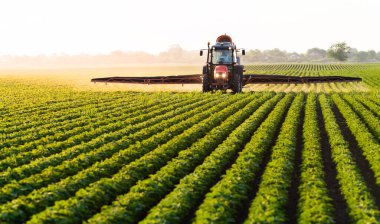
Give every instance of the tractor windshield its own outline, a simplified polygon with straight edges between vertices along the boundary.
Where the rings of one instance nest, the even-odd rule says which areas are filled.
[[[231,64],[233,62],[233,58],[232,51],[230,50],[214,50],[213,53],[212,63],[215,64]]]

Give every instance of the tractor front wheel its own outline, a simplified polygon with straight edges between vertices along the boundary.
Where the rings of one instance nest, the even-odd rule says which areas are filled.
[[[208,75],[207,74],[203,74],[202,81],[202,90],[203,92],[207,92],[211,91],[210,84],[210,80]]]

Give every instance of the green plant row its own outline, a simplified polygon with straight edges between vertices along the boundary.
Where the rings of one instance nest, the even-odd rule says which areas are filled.
[[[261,106],[242,124],[235,129],[222,144],[219,145],[194,171],[180,180],[179,184],[176,185],[175,189],[157,204],[149,213],[142,223],[184,223],[187,216],[193,210],[210,188],[233,160],[233,159],[249,140],[254,132],[277,103],[284,95],[282,94],[277,94],[276,96],[266,102]]]
[[[367,99],[371,101],[377,105],[380,106],[380,98],[379,96],[380,92],[376,92],[378,93],[372,94],[367,96]]]
[[[87,144],[79,145],[70,149],[46,158],[42,158],[27,165],[21,166],[1,174],[2,181],[0,186],[13,180],[23,179],[16,182],[14,181],[4,186],[0,191],[0,198],[3,203],[20,195],[26,194],[32,189],[37,189],[52,183],[68,176],[73,175],[99,161],[103,160],[112,156],[120,150],[138,141],[140,141],[164,130],[172,125],[181,121],[188,116],[191,116],[204,110],[211,105],[215,105],[218,101],[207,103],[200,101],[194,104],[191,104],[177,110],[173,110],[149,120],[143,122],[136,125],[128,125],[120,131],[110,133],[92,140]],[[36,173],[41,171],[43,172],[30,176],[33,172]]]
[[[73,124],[65,129],[69,130],[78,126],[78,122],[85,124],[87,124],[82,122],[92,123],[97,122],[93,119],[100,119],[104,117],[121,116],[122,114],[129,113],[133,115],[133,112],[141,110],[145,110],[155,106],[173,101],[173,97],[168,97],[168,99],[161,99],[160,97],[143,100],[142,99],[136,100],[130,97],[126,97],[125,99],[120,99],[108,101],[98,104],[92,104],[90,103],[84,106],[75,108],[70,110],[63,110],[54,113],[54,117],[50,118],[46,115],[40,116],[38,120],[34,121],[23,120],[23,125],[11,124],[14,129],[0,136],[0,141],[2,138],[5,142],[0,145],[2,147],[8,147],[11,143],[14,147],[14,143],[18,138],[22,137],[22,141],[16,143],[21,144],[33,140],[33,138],[41,138],[47,135],[57,133],[61,128],[67,124]],[[30,133],[35,134],[28,138],[26,135],[30,135]]]
[[[166,105],[166,107],[155,107],[151,110],[139,111],[133,116],[123,115],[119,117],[111,118],[100,121],[93,127],[87,130],[80,127],[64,133],[58,133],[54,135],[55,141],[50,141],[44,138],[40,139],[37,141],[31,142],[21,147],[17,147],[18,155],[12,155],[14,148],[8,148],[7,152],[11,155],[0,161],[0,171],[4,171],[8,168],[16,167],[29,162],[37,158],[54,154],[73,146],[87,142],[105,133],[108,133],[119,130],[128,124],[136,124],[144,121],[147,119],[155,117],[165,111],[170,111],[171,109],[183,106],[189,103],[197,101],[197,99],[193,99],[189,101],[176,102],[171,105]],[[45,141],[48,144],[44,145]],[[121,122],[114,122],[118,120]]]
[[[380,120],[373,113],[363,106],[360,102],[356,101],[353,97],[348,94],[342,94],[341,97],[346,100],[346,101],[356,113],[364,122],[373,135],[377,138],[378,141],[380,141]]]
[[[72,114],[72,120],[67,117],[67,120],[61,122],[53,121],[49,122],[49,124],[45,125],[38,124],[38,122],[32,122],[33,127],[26,130],[17,131],[10,134],[3,134],[0,138],[4,140],[0,142],[0,148],[12,147],[15,148],[24,144],[43,138],[47,139],[48,138],[50,142],[57,140],[54,138],[56,133],[74,132],[70,130],[74,129],[83,128],[81,129],[86,130],[93,128],[93,126],[98,124],[103,125],[105,120],[99,121],[103,117],[114,117],[115,119],[124,114],[132,115],[139,113],[139,110],[149,108],[149,106],[142,105],[138,106],[138,104],[132,105],[127,109],[119,102],[113,104],[107,105],[103,105],[99,108],[81,108],[81,111],[77,112],[78,115]],[[93,111],[95,116],[83,116],[86,109]],[[9,154],[3,153],[0,158],[5,158]],[[42,116],[43,121],[47,119]],[[62,138],[65,136],[59,136]]]
[[[9,107],[4,107],[0,112],[0,120],[2,121],[13,120],[8,115],[12,114],[18,117],[24,114],[29,114],[40,113],[40,115],[47,113],[58,111],[62,109],[67,109],[74,108],[77,106],[88,105],[88,100],[85,98],[74,98],[76,99],[68,98],[57,100],[52,100],[42,101],[37,104],[33,102],[26,103],[22,104],[17,104],[9,105]],[[112,98],[109,96],[103,96],[104,97],[96,100],[101,103],[104,99]]]
[[[32,218],[30,222],[32,223],[51,222],[79,222],[90,217],[99,211],[102,205],[110,203],[118,195],[126,193],[137,181],[145,179],[151,174],[156,172],[180,152],[190,146],[196,141],[205,135],[216,126],[220,125],[224,120],[230,116],[237,110],[242,108],[257,96],[252,94],[250,97],[242,97],[243,99],[233,103],[221,110],[220,109],[213,112],[209,112],[209,117],[202,121],[187,129],[182,133],[156,148],[150,152],[144,155],[139,155],[140,158],[126,165],[114,175],[110,178],[104,178],[92,184],[88,187],[80,190],[72,197],[67,200],[56,202],[54,206],[45,210]],[[155,139],[149,144],[155,144]],[[171,133],[171,129],[167,129],[167,132]],[[196,119],[199,115],[192,117]]]
[[[74,109],[78,109],[82,106],[96,105],[100,105],[106,102],[122,102],[145,101],[143,100],[149,101],[166,100],[171,98],[174,100],[179,99],[181,94],[165,93],[146,93],[130,92],[98,93],[82,91],[78,94],[74,92],[67,91],[61,92],[59,93],[65,93],[69,95],[60,96],[55,100],[49,100],[44,103],[45,98],[40,98],[35,102],[31,100],[25,101],[20,105],[18,110],[10,105],[9,106],[8,115],[0,115],[0,120],[1,122],[0,127],[4,129],[6,122],[13,122],[15,120],[21,123],[13,123],[16,125],[24,124],[24,121],[34,121],[39,120],[43,116],[52,119],[64,111]],[[33,96],[28,96],[29,98],[33,98]],[[25,114],[31,115],[26,117]]]
[[[335,104],[345,119],[350,130],[355,137],[356,140],[363,151],[363,154],[368,161],[375,175],[376,182],[380,187],[380,147],[379,143],[375,138],[369,131],[365,124],[361,120],[358,116],[344,100],[337,94],[333,94],[332,98]]]
[[[67,129],[69,131],[60,131],[61,127],[58,126],[52,129],[43,131],[33,130],[29,131],[27,135],[22,136],[21,138],[17,138],[10,142],[4,142],[0,154],[1,152],[0,158],[2,159],[10,155],[14,155],[25,151],[29,151],[37,146],[42,147],[43,144],[48,144],[52,142],[61,141],[68,139],[76,134],[100,127],[117,121],[123,119],[131,118],[140,115],[144,111],[147,113],[161,108],[160,104],[154,105],[152,107],[140,108],[132,108],[136,105],[131,105],[131,108],[123,109],[124,105],[114,104],[118,106],[111,107],[108,115],[106,110],[104,114],[97,114],[97,112],[93,110],[90,112],[95,115],[83,117],[77,121],[65,122],[63,129]],[[161,106],[167,106],[173,104],[173,102],[168,101]],[[184,101],[178,100],[177,103],[181,104]],[[12,147],[4,148],[8,146]]]
[[[303,144],[304,144],[301,155],[301,166],[300,185],[298,188],[299,195],[298,210],[298,221],[301,223],[333,223],[333,208],[330,197],[329,197],[325,180],[324,167],[322,157],[322,149],[320,143],[322,140],[320,136],[320,131],[318,127],[317,112],[317,95],[314,93],[309,93],[306,101],[304,122],[303,127]]]
[[[140,105],[154,105],[174,101],[181,100],[181,94],[168,94],[158,93],[153,95],[145,94],[130,93],[124,96],[124,94],[106,98],[102,97],[99,99],[94,99],[91,95],[83,102],[87,102],[82,105],[77,105],[77,100],[72,100],[72,107],[55,109],[47,113],[40,113],[40,111],[36,111],[33,113],[26,113],[19,115],[13,115],[6,117],[10,120],[8,124],[2,123],[0,125],[0,132],[9,134],[21,131],[26,131],[29,129],[39,130],[45,126],[53,125],[55,126],[61,122],[83,116],[91,117],[100,116],[95,112],[98,110],[103,110],[113,105],[118,105],[129,110],[135,106]],[[48,106],[55,107],[55,104]],[[185,94],[191,96],[194,94]],[[28,114],[27,118],[24,114]],[[109,117],[109,114],[104,116]],[[194,97],[200,97],[199,95]],[[45,119],[41,119],[42,116]]]
[[[258,191],[249,209],[249,216],[245,223],[285,223],[287,215],[285,211],[285,206],[288,201],[288,192],[292,179],[292,175],[294,167],[295,154],[297,139],[297,133],[301,118],[301,112],[303,108],[304,100],[304,94],[302,93],[297,95],[292,104],[281,127],[281,130],[276,142],[276,145],[272,148],[272,152],[270,161],[266,167],[261,179]]]
[[[137,92],[133,93],[125,93],[115,92],[107,94],[92,92],[83,91],[79,92],[65,91],[60,90],[58,94],[52,95],[48,95],[44,93],[43,96],[36,100],[26,100],[22,104],[18,103],[21,101],[15,101],[15,99],[22,100],[16,96],[20,94],[19,93],[27,95],[24,98],[31,99],[37,99],[33,94],[40,90],[36,90],[35,86],[30,85],[27,91],[25,91],[25,88],[15,88],[17,87],[21,87],[16,85],[11,87],[8,84],[4,90],[4,86],[0,86],[3,88],[3,92],[7,95],[17,92],[18,94],[13,94],[9,101],[11,101],[14,103],[8,105],[9,107],[16,115],[28,113],[40,113],[40,116],[46,112],[45,110],[49,110],[50,114],[52,108],[53,111],[70,108],[72,106],[78,105],[84,102],[88,103],[88,98],[94,98],[93,102],[100,102],[104,100],[116,99],[134,95],[134,96],[143,95],[143,94]],[[49,92],[48,88],[43,89]],[[0,116],[1,118],[4,113],[3,112]]]
[[[54,204],[55,201],[67,199],[75,194],[79,189],[87,187],[90,184],[99,180],[100,178],[109,177],[116,173],[127,164],[152,150],[160,145],[170,140],[174,137],[215,113],[238,99],[239,95],[234,97],[228,98],[223,102],[209,108],[198,114],[189,117],[162,132],[156,134],[145,140],[136,142],[132,145],[126,148],[123,147],[123,142],[108,145],[107,147],[114,147],[125,148],[111,157],[101,162],[96,163],[90,167],[72,176],[65,178],[58,182],[41,189],[35,190],[28,195],[19,197],[1,206],[0,211],[1,216],[0,221],[7,222],[14,222],[18,220],[22,222],[28,219],[33,214],[37,213]],[[109,182],[112,183],[112,179],[103,179],[99,183]],[[109,190],[113,191],[113,186]],[[123,141],[127,141],[126,137]]]
[[[31,120],[29,121],[37,120],[41,116],[49,116],[49,114],[54,114],[55,112],[59,112],[63,110],[69,110],[78,107],[90,105],[87,98],[73,99],[65,99],[61,99],[58,101],[51,101],[43,102],[43,100],[37,103],[33,103],[31,102],[18,105],[18,107],[11,107],[7,110],[1,110],[0,121],[2,122],[0,127],[4,128],[9,127],[9,122],[15,122],[15,119],[22,124],[24,120],[19,118],[25,118],[25,114],[31,114],[26,118]],[[107,96],[97,100],[97,103],[105,102],[108,98],[113,99],[119,99],[119,97]]]
[[[87,102],[87,104],[79,105],[74,104],[72,108],[61,108],[61,110],[51,112],[48,114],[35,115],[34,113],[29,114],[32,115],[25,118],[25,114],[19,116],[15,115],[10,116],[10,121],[1,125],[9,128],[4,128],[0,130],[0,139],[7,139],[17,137],[23,133],[27,133],[28,129],[37,130],[42,130],[47,128],[52,127],[61,122],[65,122],[69,120],[74,120],[79,118],[84,115],[83,111],[88,110],[99,109],[100,112],[114,105],[128,103],[133,102],[132,98],[126,97],[128,98],[101,102],[97,103],[91,103]],[[137,104],[141,102],[136,101]],[[45,119],[41,119],[42,116]],[[30,118],[37,117],[34,119]]]
[[[180,179],[187,175],[207,157],[226,137],[250,116],[257,108],[271,97],[273,97],[273,94],[266,94],[262,97],[253,101],[229,117],[219,126],[213,129],[203,138],[194,143],[190,148],[180,152],[178,156],[155,174],[133,186],[129,192],[116,198],[112,205],[103,207],[101,212],[96,215],[87,222],[97,223],[101,222],[106,223],[114,222],[133,223],[139,221],[151,207],[158,203],[162,197],[169,193],[173,189]]]
[[[126,97],[114,96],[113,95],[106,97],[102,97],[98,99],[94,100],[88,100],[92,98],[85,98],[73,100],[63,100],[63,102],[51,103],[44,105],[38,104],[38,106],[32,106],[31,110],[26,104],[21,111],[12,111],[12,113],[2,117],[0,127],[0,133],[9,133],[30,127],[32,127],[31,123],[41,121],[41,117],[46,117],[47,121],[53,120],[62,115],[67,115],[67,112],[91,106],[101,105],[105,103],[112,103],[113,101],[120,102],[132,102],[133,98],[132,95]],[[26,113],[29,116],[25,116]]]
[[[135,124],[123,124],[123,127],[119,130],[102,134],[86,143],[79,144],[52,155],[45,157],[36,158],[29,163],[9,169],[0,173],[0,187],[9,181],[21,179],[33,174],[41,171],[41,170],[50,166],[55,166],[68,159],[72,159],[76,156],[100,147],[110,142],[120,141],[127,136],[142,129],[150,128],[152,126],[159,128],[162,124],[164,128],[167,123],[160,124],[160,122],[182,113],[199,106],[208,102],[208,97],[203,100],[200,100],[175,110],[166,110],[174,107],[165,108],[167,109],[161,111],[162,114],[145,120]]]
[[[355,99],[359,101],[367,107],[369,108],[371,112],[375,114],[379,119],[380,117],[380,106],[375,103],[369,99],[368,98],[367,96],[360,94],[352,94],[352,95]]]
[[[358,169],[350,151],[349,146],[343,137],[339,126],[338,125],[331,107],[331,100],[325,95],[320,95],[319,100],[322,110],[326,130],[328,135],[331,148],[332,158],[336,165],[337,173],[337,178],[340,185],[340,189],[349,209],[349,214],[352,220],[357,223],[380,223],[380,213],[374,202],[373,197],[369,192],[367,187]]]
[[[278,103],[265,120],[255,132],[250,141],[239,154],[239,155],[235,162],[218,183],[212,187],[210,191],[206,196],[202,204],[196,212],[195,223],[208,223],[212,222],[235,223],[238,215],[244,207],[244,202],[247,202],[249,197],[249,193],[253,186],[253,180],[257,178],[257,173],[262,163],[263,156],[267,150],[270,150],[271,143],[276,139],[275,133],[281,124],[282,118],[285,114],[294,97],[294,94],[287,94],[282,101]]]

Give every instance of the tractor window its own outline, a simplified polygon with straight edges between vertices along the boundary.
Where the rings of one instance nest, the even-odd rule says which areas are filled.
[[[213,52],[213,56],[212,63],[215,64],[231,64],[233,62],[232,51],[230,50],[214,50]]]

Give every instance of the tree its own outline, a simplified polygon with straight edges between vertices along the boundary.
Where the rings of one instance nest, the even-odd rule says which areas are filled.
[[[350,51],[348,60],[355,61],[356,61],[358,57],[357,55],[359,51],[355,48],[351,48]]]
[[[375,61],[376,59],[376,52],[373,50],[369,50],[368,53],[368,57],[370,61]]]
[[[328,49],[327,53],[328,57],[334,58],[335,59],[339,61],[343,61],[347,60],[349,55],[350,51],[351,48],[344,42],[341,42],[334,44]]]
[[[306,53],[307,57],[311,60],[320,60],[326,57],[326,51],[324,49],[316,48],[312,48],[306,51],[308,52]]]
[[[284,51],[279,50],[281,49],[275,48],[271,50],[267,50],[263,52],[265,56],[265,60],[267,61],[274,62],[286,62],[287,60],[287,53],[288,52]]]
[[[356,55],[356,60],[360,62],[364,62],[368,60],[369,56],[368,52],[364,51],[359,51]]]

